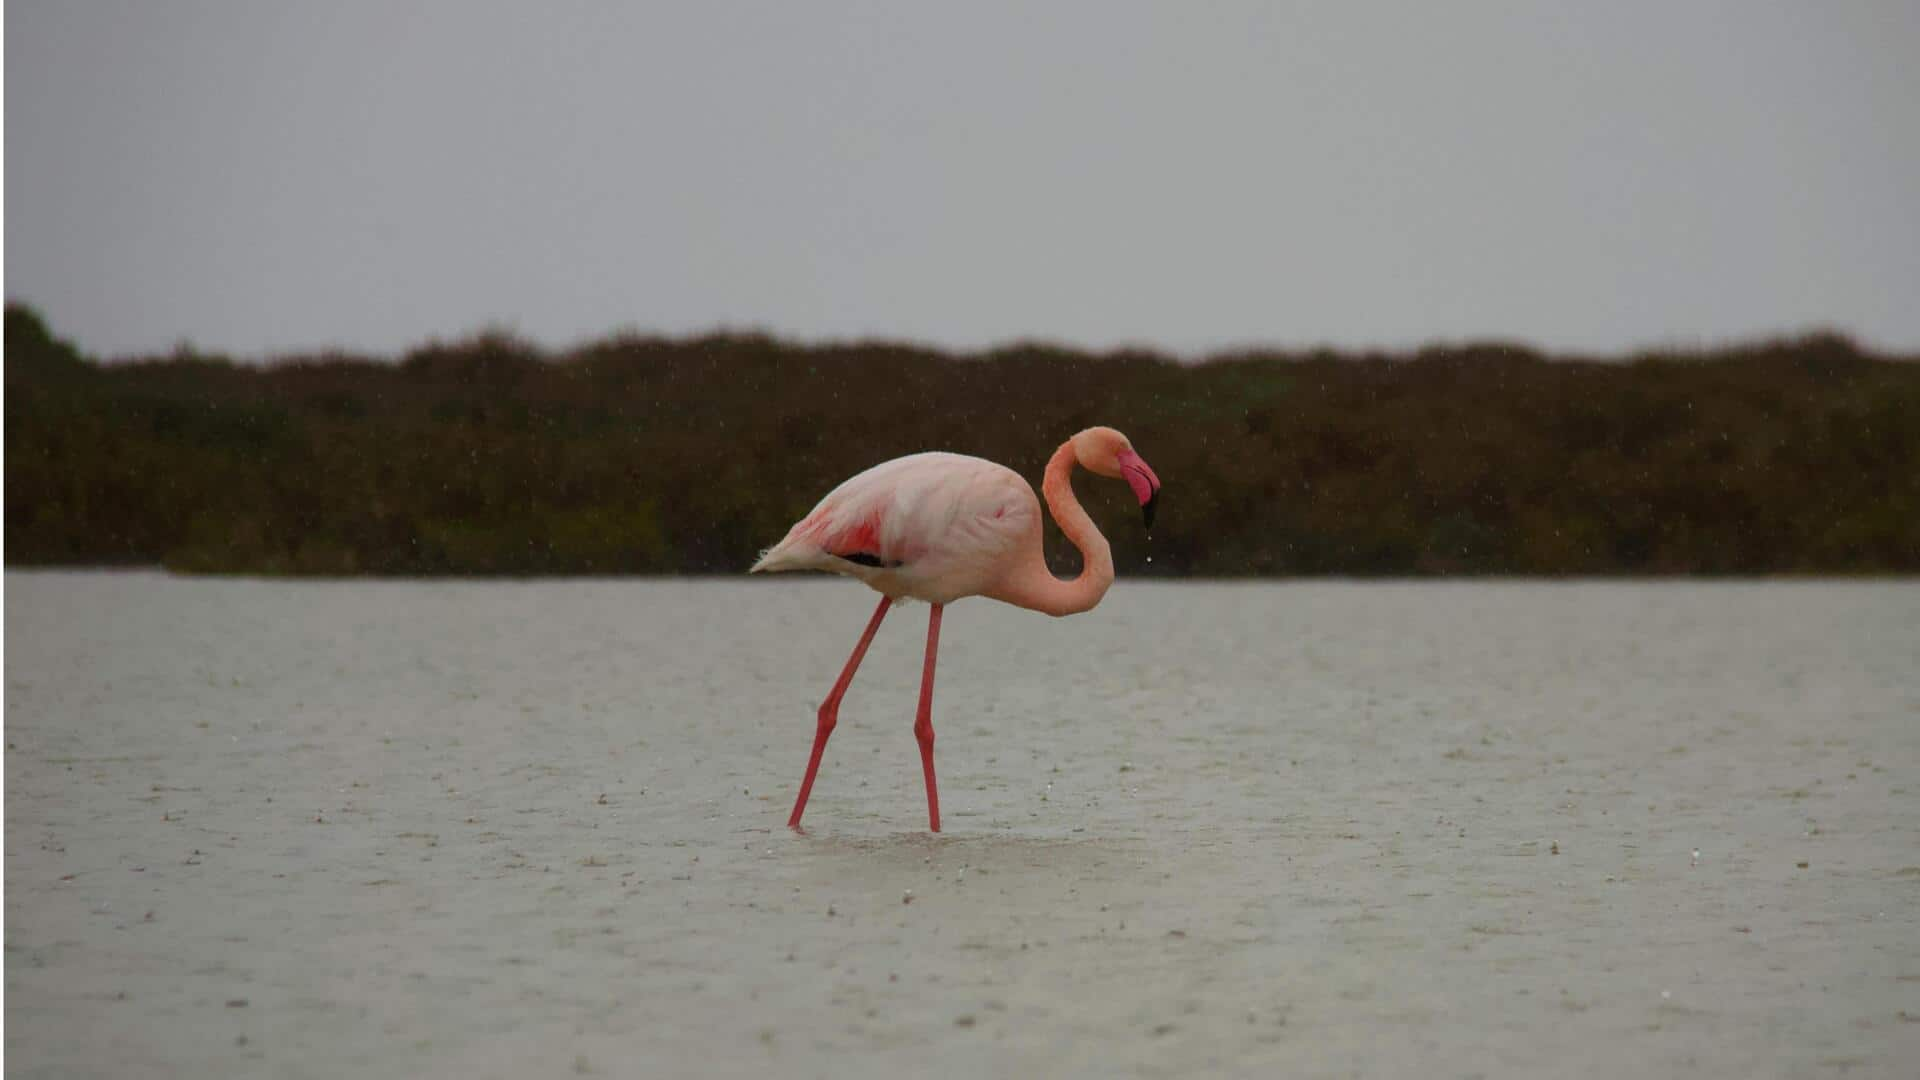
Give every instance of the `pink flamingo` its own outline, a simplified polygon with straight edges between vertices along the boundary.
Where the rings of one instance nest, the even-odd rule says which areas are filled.
[[[1051,455],[1041,488],[1056,523],[1084,557],[1081,573],[1071,581],[1058,580],[1044,564],[1040,510],[1032,489],[1020,475],[994,462],[951,453],[920,453],[885,462],[856,475],[833,490],[752,567],[751,572],[824,569],[860,579],[883,596],[831,692],[820,707],[812,753],[788,826],[798,828],[842,699],[884,616],[895,602],[915,598],[932,604],[915,732],[922,758],[932,831],[939,832],[939,810],[933,761],[932,690],[943,606],[973,594],[1056,616],[1087,612],[1099,603],[1115,578],[1110,547],[1075,497],[1070,479],[1075,463],[1100,476],[1126,479],[1144,509],[1146,527],[1151,529],[1160,485],[1156,475],[1118,430],[1094,426],[1075,435]]]

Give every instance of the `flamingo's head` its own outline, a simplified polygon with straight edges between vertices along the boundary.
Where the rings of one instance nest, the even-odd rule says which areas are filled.
[[[1151,529],[1154,520],[1160,483],[1155,473],[1133,448],[1126,436],[1110,427],[1093,427],[1076,434],[1072,440],[1076,456],[1081,466],[1098,475],[1126,480],[1142,506],[1146,528]]]

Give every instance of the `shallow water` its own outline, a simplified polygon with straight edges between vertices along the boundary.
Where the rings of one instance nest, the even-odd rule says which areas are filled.
[[[930,836],[912,732],[926,608],[895,609],[847,698],[800,836],[783,828],[823,696],[870,612],[869,593],[841,581],[290,582],[178,579],[155,573],[6,574],[6,1047],[10,1075],[765,1075],[1028,1074],[1172,1076],[1202,1071],[1304,1075],[1904,1075],[1920,1050],[1920,595],[1917,583],[1121,583],[1095,613],[1060,621],[968,600],[945,618],[934,712],[944,829]]]

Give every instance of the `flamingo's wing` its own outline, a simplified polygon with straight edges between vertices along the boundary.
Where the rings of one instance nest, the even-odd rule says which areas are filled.
[[[763,555],[753,570],[824,569],[872,580],[877,572],[896,572],[904,579],[958,586],[995,568],[1038,520],[1038,507],[1031,488],[1016,473],[981,459],[945,453],[925,453],[888,461],[857,475],[836,488],[790,530],[786,538]]]

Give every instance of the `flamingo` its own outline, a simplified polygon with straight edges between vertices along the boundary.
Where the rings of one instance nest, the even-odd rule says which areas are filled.
[[[788,825],[797,831],[843,697],[882,621],[893,604],[916,598],[931,604],[915,732],[923,765],[931,831],[940,831],[931,716],[935,665],[944,606],[966,596],[981,596],[1059,617],[1088,611],[1099,603],[1115,579],[1110,547],[1074,495],[1070,476],[1076,464],[1099,476],[1125,479],[1144,510],[1145,526],[1151,530],[1161,482],[1123,434],[1109,427],[1089,427],[1057,448],[1045,469],[1042,491],[1061,532],[1082,552],[1083,569],[1072,581],[1055,578],[1043,559],[1041,514],[1031,486],[1017,473],[990,460],[944,452],[919,453],[883,462],[841,483],[756,562],[749,572],[824,570],[859,579],[882,596],[842,672],[819,709],[811,756]]]

